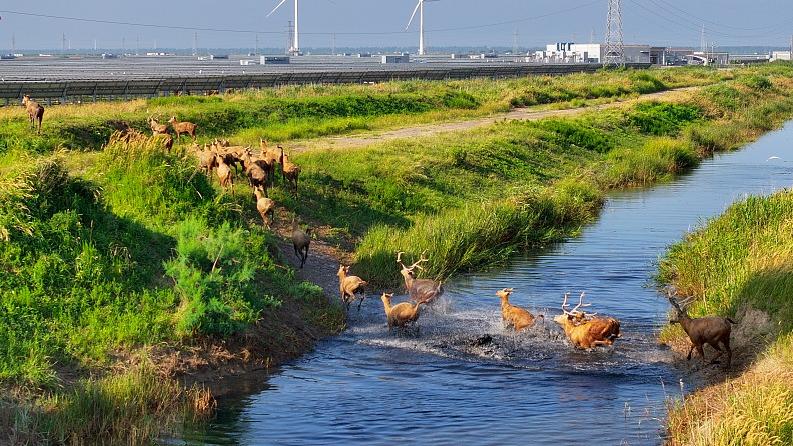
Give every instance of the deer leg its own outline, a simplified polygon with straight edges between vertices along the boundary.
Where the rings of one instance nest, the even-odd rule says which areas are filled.
[[[695,347],[695,346],[693,343],[690,347],[690,349],[687,355],[687,361],[691,359],[692,353]]]
[[[360,312],[361,307],[363,302],[365,299],[365,293],[363,294],[362,295],[358,305],[357,311]]]
[[[724,352],[720,346],[718,340],[717,342],[708,344],[710,345],[719,352],[718,353],[711,361],[710,363],[713,364],[717,364],[720,362],[716,360],[721,357],[724,353]]]
[[[703,345],[697,345],[696,348],[697,351],[701,357],[704,363],[705,359]]]

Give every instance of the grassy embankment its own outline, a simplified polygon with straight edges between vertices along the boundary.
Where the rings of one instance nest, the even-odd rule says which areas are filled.
[[[104,143],[115,119],[141,126],[148,113],[177,114],[203,125],[205,138],[230,134],[239,142],[253,143],[260,135],[275,139],[324,133],[311,131],[281,132],[305,124],[315,130],[324,121],[363,119],[375,127],[445,118],[452,111],[476,114],[517,105],[621,95],[695,83],[721,82],[699,94],[686,93],[679,104],[645,104],[563,120],[547,120],[537,123],[509,123],[436,139],[394,142],[347,152],[317,151],[295,157],[304,170],[299,200],[275,189],[275,201],[313,223],[329,225],[340,238],[360,242],[358,270],[382,285],[394,283],[393,253],[400,248],[414,255],[427,248],[432,259],[428,273],[440,277],[499,262],[516,250],[569,235],[596,214],[605,189],[656,182],[695,164],[702,154],[736,147],[790,116],[790,67],[776,66],[721,73],[702,70],[603,73],[566,78],[438,83],[407,82],[373,86],[296,88],[215,98],[173,98],[117,104],[51,107],[43,136],[31,136],[20,110],[0,110],[0,144],[3,178],[0,190],[0,254],[3,266],[0,270],[0,380],[17,388],[19,396],[0,404],[0,423],[50,439],[124,435],[133,425],[143,437],[158,430],[159,411],[199,406],[207,397],[197,389],[162,386],[163,397],[146,390],[151,368],[133,370],[122,378],[103,378],[105,372],[145,347],[165,343],[175,350],[211,339],[272,344],[254,357],[289,348],[301,336],[294,331],[317,326],[338,327],[339,311],[325,306],[318,288],[295,280],[292,272],[281,266],[270,234],[261,229],[246,186],[224,194],[203,177],[180,151],[166,155],[145,144],[128,148],[114,144],[100,152],[89,152]],[[125,410],[102,409],[123,398],[153,398],[152,405],[127,405]],[[287,314],[297,314],[303,328],[281,322]],[[459,105],[458,98],[478,100],[477,109]],[[431,102],[430,110],[409,107]],[[52,154],[58,146],[73,149]]]
[[[723,214],[672,247],[660,267],[661,282],[674,285],[681,295],[697,298],[690,310],[692,315],[719,314],[729,316],[741,322],[740,315],[748,308],[764,311],[770,316],[770,333],[750,340],[760,351],[756,361],[740,376],[701,390],[671,407],[668,424],[672,444],[684,445],[793,445],[793,298],[793,192],[788,190],[766,197],[751,197],[733,205]],[[686,335],[678,329],[666,329],[661,335],[665,341],[675,341]],[[762,327],[742,327],[748,330],[758,330]]]
[[[734,72],[736,78],[678,98],[674,104],[645,103],[629,107],[591,113],[573,119],[505,123],[483,130],[420,141],[401,141],[340,154],[333,151],[307,153],[298,159],[309,169],[304,182],[307,192],[296,206],[301,212],[345,229],[352,234],[364,234],[357,248],[357,271],[377,284],[391,284],[399,279],[394,267],[394,252],[404,251],[413,259],[426,249],[430,258],[425,275],[444,279],[454,274],[493,265],[526,247],[551,242],[572,233],[597,213],[604,192],[616,188],[639,186],[661,181],[696,165],[701,158],[715,151],[737,148],[793,116],[792,71],[791,66],[771,66]]]

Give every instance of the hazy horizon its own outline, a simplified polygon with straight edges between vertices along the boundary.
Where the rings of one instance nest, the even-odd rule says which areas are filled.
[[[225,3],[222,10],[208,0],[160,2],[145,0],[114,5],[94,0],[65,1],[43,0],[34,4],[20,0],[6,0],[0,10],[0,48],[11,49],[12,35],[17,49],[61,49],[63,33],[72,49],[93,48],[95,38],[98,48],[153,48],[155,41],[158,48],[192,48],[194,33],[198,33],[198,48],[254,48],[257,33],[260,48],[285,48],[287,23],[292,17],[292,0],[288,1],[268,19],[265,15],[276,5],[276,1],[235,0]],[[430,49],[444,47],[494,47],[511,48],[516,40],[520,48],[542,47],[547,43],[560,41],[599,42],[603,40],[607,0],[571,0],[565,3],[554,0],[538,0],[532,3],[516,0],[494,0],[482,9],[480,0],[442,0],[426,4],[427,42]],[[704,23],[706,41],[721,46],[787,46],[793,29],[787,24],[793,16],[793,4],[782,0],[728,1],[705,0],[696,3],[680,0],[623,0],[624,42],[679,46],[699,46]],[[417,19],[409,31],[403,31],[415,5],[415,0],[398,0],[378,2],[359,0],[300,0],[301,48],[413,48],[417,45],[418,26]],[[128,23],[113,24],[31,16],[18,13],[36,14]]]

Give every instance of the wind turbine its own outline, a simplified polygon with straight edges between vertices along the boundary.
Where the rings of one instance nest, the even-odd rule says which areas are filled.
[[[289,50],[289,52],[296,55],[300,53],[299,44],[298,16],[298,0],[294,0],[294,33],[292,46]],[[287,0],[281,0],[266,17],[269,17],[279,9]]]
[[[418,2],[405,29],[407,31],[410,27],[417,13],[420,9],[420,27],[419,50],[419,55],[425,55],[425,40],[424,17],[424,6],[425,2],[437,1],[439,0],[418,0]]]

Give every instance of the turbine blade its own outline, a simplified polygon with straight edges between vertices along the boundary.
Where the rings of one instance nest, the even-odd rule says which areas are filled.
[[[269,17],[277,10],[287,1],[285,0],[281,0],[280,3],[277,4],[270,13],[267,14],[266,17]]]
[[[423,0],[419,0],[415,8],[414,9],[410,19],[405,29],[406,30],[408,30],[410,27],[420,7]]]

